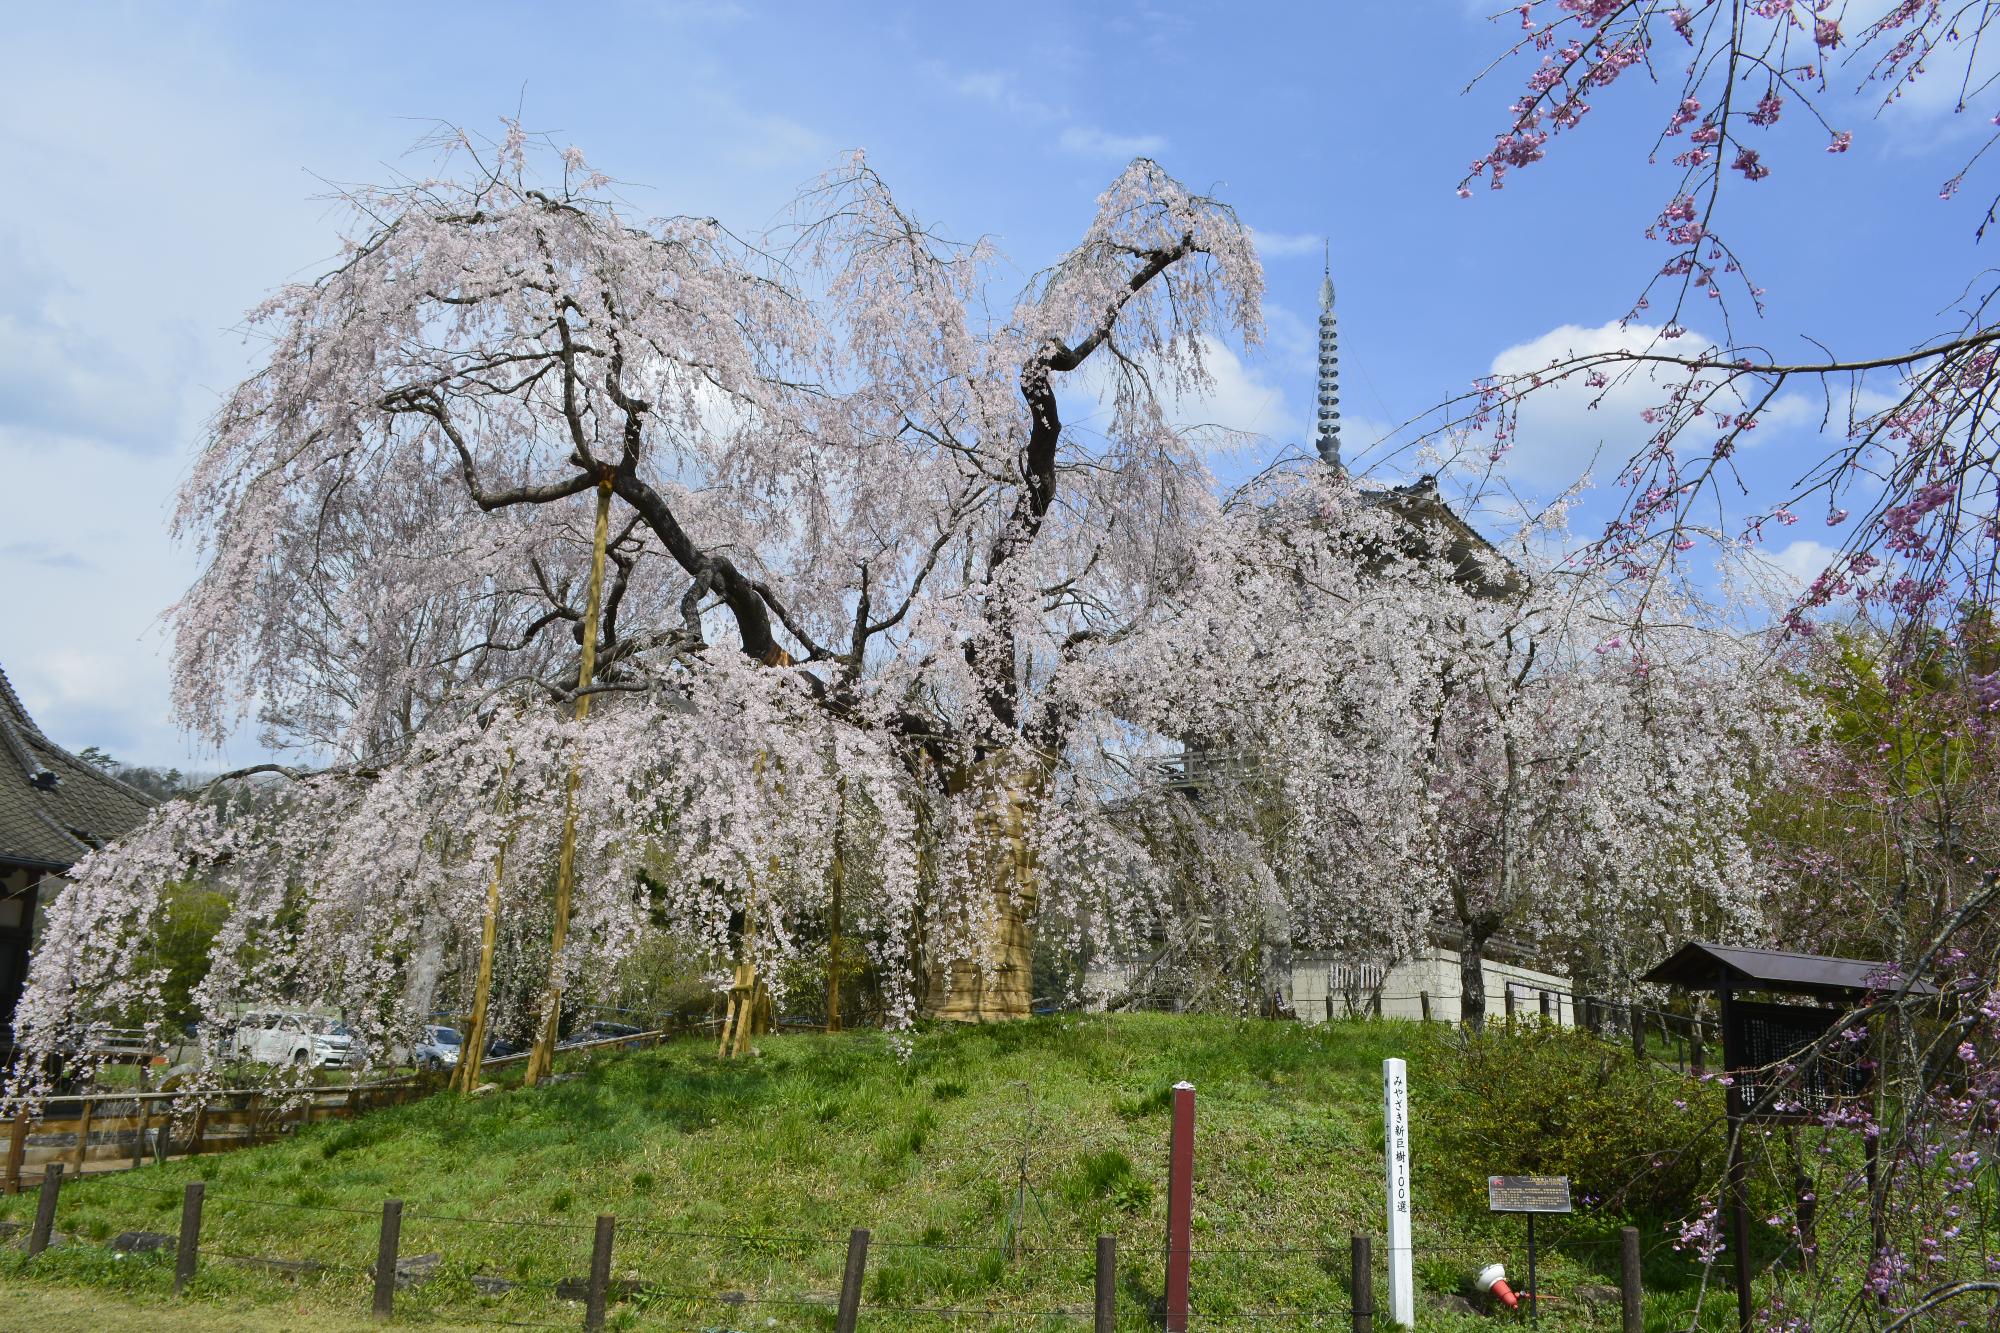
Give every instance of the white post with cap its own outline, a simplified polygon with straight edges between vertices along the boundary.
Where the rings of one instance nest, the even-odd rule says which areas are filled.
[[[1409,1172],[1410,1157],[1406,1062],[1391,1057],[1383,1062],[1387,1224],[1385,1245],[1388,1268],[1389,1315],[1393,1322],[1406,1328],[1414,1326],[1413,1261]]]

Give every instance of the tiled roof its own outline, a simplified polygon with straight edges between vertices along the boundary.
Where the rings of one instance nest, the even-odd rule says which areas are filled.
[[[29,716],[4,672],[0,669],[0,860],[53,869],[67,868],[93,848],[121,836],[143,820],[156,801],[71,754],[44,735]]]

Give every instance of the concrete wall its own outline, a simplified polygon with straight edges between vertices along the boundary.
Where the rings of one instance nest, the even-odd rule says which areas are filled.
[[[1329,953],[1294,952],[1285,999],[1301,1020],[1311,1023],[1372,1012],[1377,995],[1382,1017],[1418,1020],[1427,1016],[1433,1021],[1456,1023],[1461,1019],[1460,957],[1455,950],[1435,946],[1415,958],[1389,966]],[[1570,981],[1566,976],[1486,959],[1483,966],[1489,1018],[1504,1018],[1506,994],[1511,987],[1518,1016],[1539,1017],[1542,994],[1547,994],[1551,1021],[1572,1027],[1578,1019]],[[1086,1008],[1102,1009],[1108,997],[1127,991],[1143,970],[1137,963],[1092,967],[1085,980]]]

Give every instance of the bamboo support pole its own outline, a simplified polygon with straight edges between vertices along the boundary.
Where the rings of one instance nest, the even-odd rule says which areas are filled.
[[[551,1071],[559,1027],[562,1001],[561,956],[566,940],[574,885],[577,821],[576,794],[580,784],[580,772],[572,765],[566,787],[565,816],[559,860],[551,941],[550,984],[541,1031],[523,1077],[524,1085],[533,1086]],[[583,629],[581,659],[575,717],[580,723],[589,716],[591,696],[586,692],[593,679],[601,608],[611,499],[611,478],[608,472],[599,480],[592,556]]]
[[[826,1030],[830,1033],[841,1031],[840,1004],[841,920],[846,871],[841,833],[845,802],[845,777],[838,780],[832,855],[829,873],[829,943],[827,1009]]]
[[[470,1093],[477,1087],[487,1041],[487,1020],[493,972],[501,889],[511,834],[510,829],[503,836],[496,853],[488,886],[482,923],[481,946],[473,1009],[459,1063],[453,1077],[454,1086],[462,1093]],[[500,775],[500,789],[496,796],[496,811],[504,816],[507,808],[507,783],[513,764],[512,752]]]

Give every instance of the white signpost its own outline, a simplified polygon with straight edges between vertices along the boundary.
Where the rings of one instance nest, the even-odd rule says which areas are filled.
[[[1413,1264],[1409,1172],[1409,1134],[1407,1096],[1407,1068],[1404,1060],[1391,1058],[1383,1062],[1387,1220],[1386,1237],[1390,1319],[1407,1329],[1414,1326]]]

